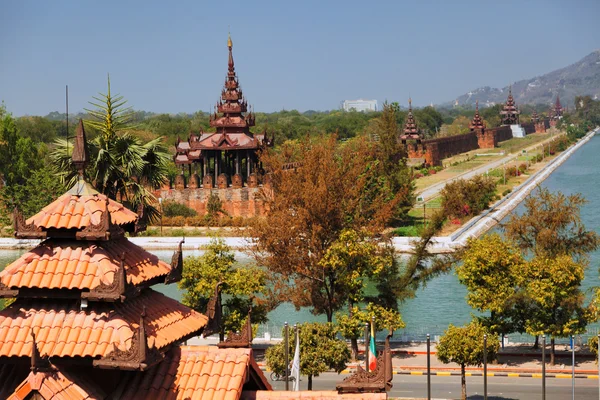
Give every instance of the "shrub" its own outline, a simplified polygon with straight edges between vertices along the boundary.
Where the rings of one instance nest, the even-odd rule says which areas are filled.
[[[460,179],[446,185],[441,191],[442,199],[442,207],[446,215],[450,217],[459,218],[466,216],[476,215],[488,207],[489,204],[494,198],[496,187],[496,183],[493,178],[479,175],[468,180]]]
[[[435,169],[431,169],[427,172],[431,175],[432,175],[436,174],[437,170]]]
[[[166,217],[189,217],[196,216],[197,212],[183,204],[172,201],[165,201],[162,208],[163,210],[163,215]]]
[[[522,174],[526,172],[527,170],[527,164],[525,163],[521,163],[518,168],[519,172]]]
[[[217,194],[211,193],[208,199],[206,210],[207,208],[207,213],[210,217],[214,217],[218,215],[219,213],[223,213],[222,202]]]
[[[512,189],[509,188],[505,190],[502,193],[502,195],[503,197],[509,194],[510,192],[511,194]]]

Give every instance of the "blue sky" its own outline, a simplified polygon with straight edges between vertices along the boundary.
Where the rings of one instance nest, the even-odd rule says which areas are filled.
[[[208,110],[218,99],[226,71],[227,55],[226,40],[229,25],[233,39],[236,70],[248,101],[259,111],[271,112],[283,109],[324,110],[337,108],[343,99],[368,98],[405,102],[410,93],[416,106],[448,101],[478,86],[502,87],[513,81],[536,76],[573,63],[600,47],[600,0],[444,1],[336,1],[332,0],[272,1],[37,1],[23,0],[4,3],[0,15],[0,98],[14,115],[44,115],[52,111],[64,111],[64,87],[69,84],[70,111],[81,111],[94,94],[106,91],[106,74],[110,73],[113,92],[121,93],[136,110],[173,113]]]

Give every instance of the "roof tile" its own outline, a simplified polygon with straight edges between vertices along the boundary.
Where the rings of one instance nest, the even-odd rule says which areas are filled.
[[[102,284],[111,284],[121,264],[121,256],[125,254],[125,267],[127,279],[130,284],[137,285],[154,278],[167,275],[171,270],[171,266],[140,247],[130,242],[125,237],[105,242],[93,242],[58,239],[49,239],[23,255],[0,272],[0,282],[11,288],[83,289],[90,290]]]
[[[242,393],[243,386],[247,379],[248,368],[253,368],[261,379],[260,387],[272,390],[263,374],[253,360],[251,349],[220,349],[214,346],[182,346],[170,350],[167,354],[165,360],[158,365],[142,373],[138,373],[126,384],[127,388],[121,397],[133,400],[152,398],[217,400],[218,399],[239,399]]]
[[[31,329],[33,329],[37,337],[36,341],[41,355],[64,357],[84,356],[99,357],[104,356],[113,350],[113,344],[124,351],[131,345],[134,332],[139,327],[139,319],[145,306],[146,311],[145,324],[149,343],[153,343],[159,349],[198,332],[206,325],[207,317],[151,289],[146,289],[139,296],[124,303],[116,303],[112,305],[101,303],[90,303],[89,307],[83,310],[79,310],[77,302],[20,299],[0,312],[0,356],[30,356],[32,349]]]
[[[26,224],[33,224],[37,227],[48,229],[52,228],[59,229],[82,229],[91,224],[98,224],[101,220],[102,214],[107,208],[106,204],[107,196],[94,191],[96,193],[78,195],[67,192],[45,207],[37,214],[27,219]],[[108,203],[108,210],[110,214],[112,223],[119,225],[123,225],[134,223],[138,218],[137,214],[128,209],[121,204],[109,198]]]

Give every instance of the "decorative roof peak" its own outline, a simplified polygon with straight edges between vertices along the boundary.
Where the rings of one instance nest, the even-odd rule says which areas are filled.
[[[418,128],[412,112],[412,100],[409,96],[409,110],[407,115],[406,118],[404,130],[404,135],[406,136],[410,136],[414,135],[418,136]]]
[[[72,154],[72,161],[73,165],[77,168],[80,177],[83,177],[85,169],[89,162],[89,155],[86,144],[86,137],[83,122],[80,118],[76,131],[74,147]]]
[[[475,114],[472,121],[471,120],[470,128],[471,130],[480,129],[485,129],[485,125],[479,113],[478,103],[478,99],[476,102],[476,107]]]
[[[228,69],[229,75],[235,74],[234,63],[232,52],[232,42],[231,37],[232,36],[228,35],[228,44],[227,42],[229,52],[228,65]]]

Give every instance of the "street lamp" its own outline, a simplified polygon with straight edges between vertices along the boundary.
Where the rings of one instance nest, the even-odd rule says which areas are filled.
[[[163,229],[162,231],[163,225],[163,214],[162,201],[163,201],[162,197],[158,197],[158,200],[160,208],[160,234],[162,237]]]

